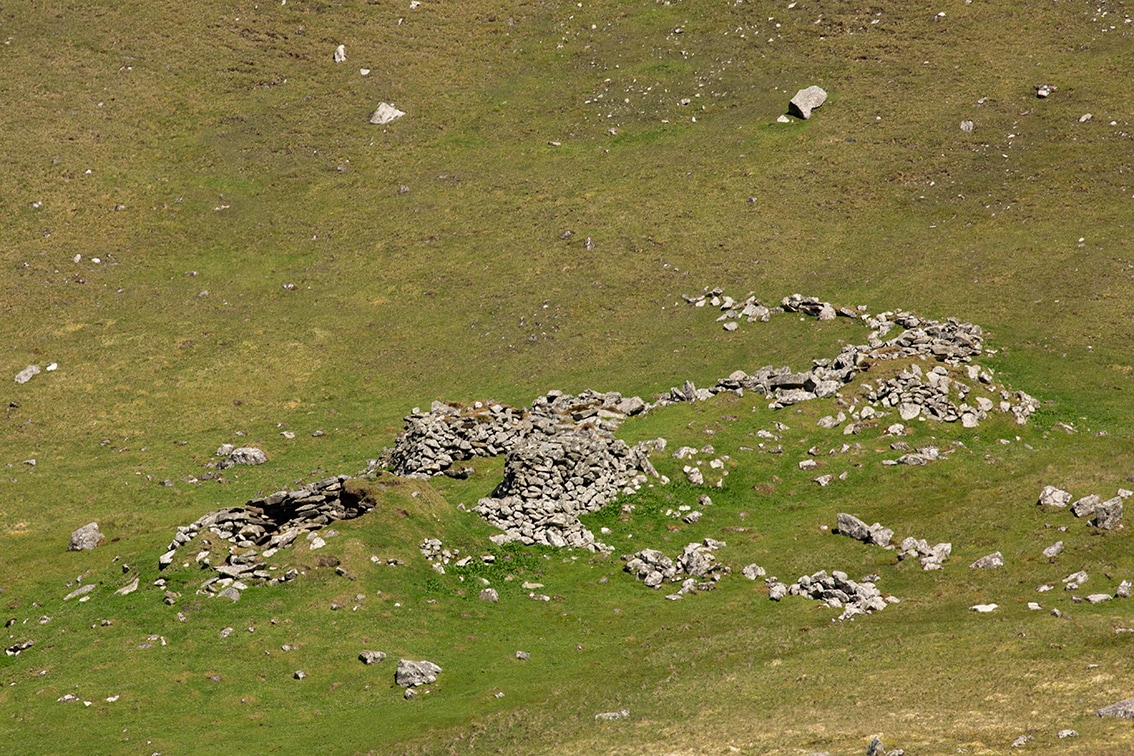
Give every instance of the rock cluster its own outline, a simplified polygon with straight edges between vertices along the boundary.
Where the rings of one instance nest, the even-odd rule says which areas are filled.
[[[644,549],[636,553],[622,556],[625,563],[624,570],[641,580],[649,587],[658,588],[664,583],[682,582],[682,588],[674,596],[679,597],[694,590],[703,591],[712,590],[723,575],[729,574],[729,567],[718,563],[713,552],[727,544],[707,537],[703,542],[687,544],[680,555],[673,560],[657,549]]]
[[[802,576],[786,590],[787,594],[800,596],[824,602],[832,608],[842,608],[843,612],[838,619],[845,620],[860,614],[870,613],[884,609],[888,601],[875,586],[876,576],[869,576],[865,579],[857,582],[849,578],[845,572],[834,570],[830,574],[822,570],[809,576]]]
[[[865,387],[868,401],[878,404],[885,408],[896,408],[902,420],[907,421],[923,416],[928,419],[946,422],[960,421],[965,427],[974,428],[995,409],[1006,413],[1011,412],[1022,425],[1038,406],[1038,401],[1022,392],[1013,393],[1000,388],[998,402],[986,396],[975,397],[971,406],[966,400],[971,390],[970,386],[951,376],[945,367],[940,365],[924,372],[916,363],[896,377],[881,382],[875,387]],[[978,368],[969,372],[995,396],[996,388],[991,382],[991,375]],[[955,389],[960,404],[954,404],[950,395]]]
[[[926,540],[907,536],[900,544],[899,561],[908,558],[917,558],[925,571],[929,571],[942,569],[944,563],[951,554],[952,543],[943,542],[930,546]]]
[[[343,485],[349,476],[342,475],[320,481],[294,491],[282,491],[248,501],[243,507],[228,508],[209,513],[190,524],[179,527],[167,550],[158,560],[161,570],[172,564],[179,549],[205,531],[232,545],[216,556],[211,548],[214,544],[202,539],[194,561],[209,566],[218,574],[202,587],[211,592],[221,592],[236,583],[243,585],[249,581],[270,583],[285,582],[295,576],[292,571],[274,578],[263,560],[294,543],[300,535],[311,534],[334,521],[355,518],[370,510],[372,505]]]

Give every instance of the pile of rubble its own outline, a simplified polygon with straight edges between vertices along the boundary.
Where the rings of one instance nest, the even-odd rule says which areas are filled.
[[[593,427],[546,425],[536,422],[528,435],[507,454],[503,479],[490,496],[479,500],[475,511],[505,533],[491,537],[495,543],[515,542],[608,551],[578,519],[579,514],[597,511],[621,493],[631,493],[657,473],[649,461],[647,447],[642,444],[631,447],[606,431]]]
[[[405,430],[397,437],[394,448],[384,451],[378,463],[399,475],[425,478],[446,473],[455,462],[480,457],[493,457],[505,454],[538,429],[546,434],[558,430],[593,428],[614,431],[626,416],[637,415],[648,408],[640,397],[624,397],[618,392],[603,393],[587,390],[575,396],[553,391],[536,399],[530,408],[517,409],[500,403],[478,401],[466,406],[435,401],[427,413],[416,408],[405,419]]]
[[[914,364],[897,376],[880,382],[876,387],[864,385],[867,400],[885,408],[896,408],[903,421],[910,421],[920,416],[943,422],[961,422],[965,428],[974,428],[995,409],[1012,413],[1020,424],[1026,423],[1027,419],[1038,407],[1038,401],[1023,392],[1012,393],[1002,389],[998,403],[986,396],[976,397],[972,406],[965,402],[972,388],[949,375],[949,370],[940,365],[923,372],[920,366]],[[969,374],[978,376],[978,380],[991,375],[975,366],[970,366]],[[989,392],[995,392],[997,388],[988,381],[981,381]],[[961,404],[954,404],[951,398],[954,389]]]
[[[679,598],[688,592],[712,590],[723,575],[729,574],[729,568],[717,561],[713,552],[727,544],[707,537],[702,543],[695,542],[687,544],[677,559],[672,559],[657,549],[646,549],[622,557],[625,562],[624,570],[641,580],[647,587],[658,588],[664,583],[682,582],[681,589],[666,598]]]
[[[860,614],[870,613],[884,609],[888,603],[895,603],[898,599],[883,596],[876,586],[877,576],[871,575],[857,582],[848,578],[845,572],[834,570],[829,574],[822,570],[809,576],[802,576],[790,586],[786,586],[774,577],[766,578],[771,600],[779,601],[786,595],[795,595],[825,602],[830,608],[843,608],[838,620],[845,620]]]
[[[288,547],[302,535],[311,534],[334,521],[352,519],[369,511],[372,505],[343,486],[349,476],[342,475],[318,482],[294,491],[279,491],[268,496],[250,500],[242,507],[226,508],[206,514],[192,523],[179,527],[166,552],[159,557],[159,568],[164,569],[172,564],[180,548],[191,542],[204,532],[216,538],[202,537],[193,561],[211,568],[220,577],[232,581],[281,582],[291,578],[285,575],[274,579],[264,561],[280,549]],[[220,549],[222,540],[228,544]]]

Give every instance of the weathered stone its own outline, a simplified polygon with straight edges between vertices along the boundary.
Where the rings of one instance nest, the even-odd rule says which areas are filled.
[[[1077,517],[1089,517],[1093,515],[1097,506],[1101,503],[1101,497],[1097,494],[1090,494],[1079,499],[1072,504],[1071,512]]]
[[[1004,566],[1004,560],[1001,553],[998,551],[980,558],[970,564],[970,569],[992,569],[999,568]]]
[[[267,455],[260,449],[253,447],[240,447],[233,450],[226,460],[233,465],[258,465],[266,463],[268,460]]]
[[[334,52],[333,59],[335,63],[341,63],[346,61],[345,45],[340,44]]]
[[[748,565],[743,568],[742,573],[745,577],[751,580],[755,580],[766,575],[766,572],[764,568],[754,563]]]
[[[1103,707],[1096,711],[1096,715],[1100,717],[1110,717],[1134,719],[1134,698],[1120,701]]]
[[[480,600],[491,603],[498,602],[499,598],[498,592],[493,588],[489,587],[482,590],[479,595]]]
[[[97,589],[97,584],[91,583],[82,586],[72,591],[64,597],[64,601],[68,600],[91,593]]]
[[[1048,547],[1043,550],[1043,555],[1048,558],[1051,559],[1059,555],[1063,551],[1064,547],[1063,541],[1057,541],[1057,542]]]
[[[1096,506],[1094,512],[1094,519],[1091,521],[1094,526],[1104,530],[1111,530],[1118,526],[1123,514],[1123,502],[1121,497],[1115,497]]]
[[[799,90],[789,103],[789,112],[807,121],[811,116],[812,112],[822,106],[828,97],[827,92],[818,86],[813,85],[804,89]]]
[[[97,522],[92,522],[75,530],[71,535],[69,546],[69,551],[93,550],[104,540],[105,536],[101,533]]]
[[[1070,503],[1071,497],[1070,492],[1051,485],[1046,485],[1040,493],[1037,503],[1039,505],[1061,508],[1066,507]]]
[[[359,654],[359,659],[363,664],[370,665],[379,663],[386,658],[386,653],[379,651],[364,651]]]
[[[864,521],[850,514],[840,512],[837,516],[837,530],[839,533],[861,541],[869,541],[871,538],[870,530]]]
[[[405,112],[399,110],[393,105],[382,101],[371,116],[369,120],[371,124],[378,125],[385,125],[405,115]]]
[[[436,682],[436,675],[442,671],[441,667],[429,661],[424,660],[416,661],[401,659],[398,664],[395,676],[396,684],[403,687],[414,687],[429,684]]]
[[[17,374],[14,379],[17,384],[24,384],[31,380],[35,376],[41,373],[41,368],[37,365],[29,365]]]

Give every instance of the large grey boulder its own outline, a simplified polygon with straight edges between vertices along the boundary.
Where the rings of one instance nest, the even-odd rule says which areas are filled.
[[[405,115],[405,112],[401,111],[391,104],[382,102],[370,117],[370,123],[376,125],[385,125]]]
[[[1122,517],[1123,513],[1123,505],[1121,497],[1115,497],[1096,506],[1094,512],[1094,518],[1091,523],[1100,529],[1109,530],[1114,529],[1118,524]]]
[[[869,528],[865,522],[853,515],[846,513],[838,513],[837,518],[837,529],[839,533],[861,541],[869,541],[871,537]]]
[[[75,530],[71,535],[69,546],[69,551],[93,550],[104,540],[105,536],[101,533],[97,522],[92,522]]]
[[[1101,497],[1097,494],[1090,494],[1079,499],[1072,504],[1072,513],[1077,517],[1089,517],[1093,515],[1097,506],[1101,503]]]
[[[221,461],[217,466],[223,469],[237,465],[258,465],[266,463],[268,460],[266,453],[260,449],[255,447],[240,447],[231,451],[227,458]]]
[[[815,85],[799,90],[789,103],[789,113],[805,120],[810,119],[812,111],[822,106],[827,98],[826,91]]]
[[[401,659],[398,664],[395,676],[396,684],[403,687],[414,687],[429,684],[436,682],[436,675],[442,671],[441,667],[427,660],[416,661]]]
[[[1096,711],[1096,715],[1100,717],[1110,717],[1134,719],[1134,698],[1120,701],[1107,706],[1103,707]]]
[[[1001,553],[998,551],[985,556],[973,562],[969,567],[973,569],[992,569],[999,568],[1004,566],[1004,560]]]
[[[1062,508],[1069,505],[1071,498],[1071,494],[1067,491],[1051,485],[1048,485],[1043,488],[1038,499],[1037,504],[1043,506],[1057,507]]]

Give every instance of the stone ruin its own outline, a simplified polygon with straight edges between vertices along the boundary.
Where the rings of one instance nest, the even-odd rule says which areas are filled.
[[[647,444],[629,446],[611,434],[627,416],[643,413],[648,407],[641,398],[588,390],[576,396],[553,391],[536,399],[529,408],[517,409],[498,404],[478,402],[465,406],[435,402],[428,413],[417,411],[406,418],[406,429],[377,462],[401,475],[425,477],[448,473],[456,461],[505,454],[505,475],[490,497],[481,498],[474,510],[487,521],[505,532],[492,538],[498,544],[514,542],[609,551],[578,521],[579,514],[596,511],[622,493],[630,493],[656,473],[648,458]]]
[[[1039,403],[1023,392],[1012,393],[994,384],[991,372],[971,362],[982,351],[983,333],[979,326],[950,319],[936,322],[902,311],[868,315],[865,307],[849,308],[795,294],[770,307],[751,296],[739,302],[715,289],[684,298],[696,307],[719,307],[724,325],[768,320],[775,314],[794,313],[827,321],[840,317],[860,321],[872,329],[865,345],[846,345],[834,359],[816,359],[805,372],[767,366],[749,374],[739,369],[709,388],[698,388],[690,381],[661,394],[652,405],[637,397],[587,390],[576,396],[553,390],[522,409],[492,402],[456,403],[434,402],[427,413],[414,408],[394,445],[368,464],[363,476],[385,467],[397,475],[427,479],[440,474],[466,478],[472,470],[457,463],[480,457],[505,456],[504,478],[491,494],[478,502],[474,511],[503,532],[491,538],[497,544],[511,542],[610,551],[578,519],[580,514],[596,511],[620,495],[632,493],[657,474],[647,455],[657,441],[630,446],[612,435],[625,418],[678,402],[704,401],[722,392],[754,392],[769,398],[772,409],[834,395],[877,361],[911,358],[933,359],[941,364],[925,371],[915,364],[896,377],[865,387],[867,404],[852,413],[843,433],[857,432],[857,423],[885,416],[884,409],[896,408],[904,420],[921,417],[973,426],[993,411],[1010,412],[1023,424]],[[344,489],[345,475],[292,491],[282,491],[204,516],[179,530],[159,564],[163,569],[174,562],[178,549],[205,530],[230,544],[227,555],[217,555],[204,543],[194,558],[219,574],[202,588],[212,592],[247,582],[283,582],[293,575],[273,576],[263,559],[331,522],[363,515],[370,506]],[[949,552],[914,539],[909,547],[903,541],[902,556],[918,556],[927,569],[939,568]],[[633,557],[651,580],[655,572],[670,581],[664,555],[652,561],[641,552]],[[883,464],[922,464],[940,456],[937,449],[928,447]],[[967,401],[972,388],[959,377],[963,365],[967,379],[990,395]],[[842,413],[824,426],[834,427],[849,419]],[[1105,504],[1091,512],[1108,523]],[[893,338],[885,339],[894,328],[902,329]],[[223,448],[229,458],[238,450]],[[872,541],[876,535],[862,523]]]
[[[969,363],[983,351],[983,332],[980,326],[950,318],[943,321],[929,320],[905,311],[868,315],[864,308],[837,307],[818,298],[793,294],[771,308],[752,296],[740,301],[728,296],[718,286],[699,295],[683,295],[684,300],[697,307],[713,306],[724,313],[717,318],[732,330],[740,320],[767,322],[775,314],[796,313],[825,321],[843,317],[861,321],[872,330],[865,345],[846,345],[834,359],[815,359],[809,371],[796,373],[787,368],[763,367],[751,376],[738,370],[709,389],[698,389],[690,383],[661,396],[658,404],[706,399],[722,391],[754,391],[772,399],[770,406],[777,409],[813,399],[829,397],[876,361],[917,358],[933,359],[943,364],[925,373],[917,365],[876,387],[866,387],[869,401],[876,406],[897,407],[905,420],[924,414],[927,418],[948,422],[960,421],[967,427],[974,427],[992,411],[1010,412],[1019,424],[1025,424],[1040,402],[1023,392],[1011,392],[994,384],[990,370]],[[972,389],[957,377],[951,377],[945,365],[958,369],[965,364],[967,379],[982,386],[991,396],[975,398],[971,406],[963,402]],[[953,405],[949,392],[954,389],[963,404]],[[885,337],[897,326],[902,332],[886,341]]]
[[[203,533],[211,534],[213,538],[203,537],[193,558],[196,563],[210,567],[217,574],[202,585],[201,590],[211,593],[222,592],[235,584],[286,582],[295,576],[292,572],[275,578],[264,560],[292,544],[301,536],[318,530],[334,521],[352,519],[370,511],[371,505],[362,497],[352,492],[344,485],[349,476],[339,475],[293,491],[279,491],[268,496],[250,500],[242,507],[227,508],[212,512],[185,526],[179,526],[167,550],[159,559],[159,567],[164,570],[174,562],[180,549]],[[220,541],[228,542],[222,548]]]

